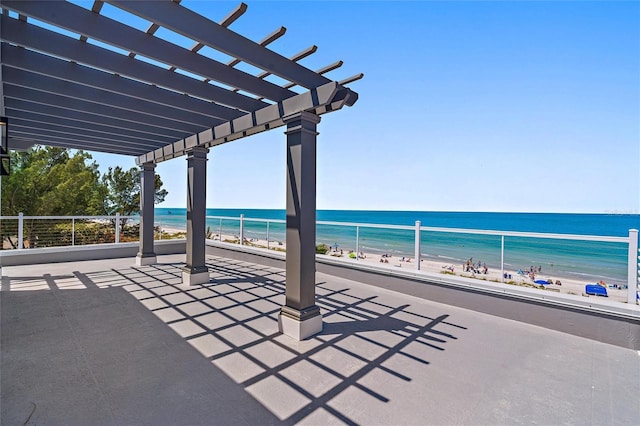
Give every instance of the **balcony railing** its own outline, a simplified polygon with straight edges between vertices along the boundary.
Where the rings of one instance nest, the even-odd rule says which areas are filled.
[[[606,288],[619,294],[625,294],[627,303],[637,303],[640,284],[640,261],[637,230],[630,230],[626,237],[522,232],[469,229],[425,227],[419,221],[413,226],[317,221],[317,244],[324,244],[329,250],[327,254],[344,258],[354,262],[363,261],[365,256],[380,256],[380,261],[385,262],[389,259],[400,259],[404,262],[391,261],[395,266],[410,267],[419,271],[425,261],[438,262],[442,265],[442,274],[455,269],[463,271],[460,275],[488,280],[482,272],[486,263],[487,269],[500,271],[496,282],[512,282],[520,277],[520,282],[549,289],[559,289],[555,285],[537,284],[535,279],[528,279],[532,268],[536,271],[531,276],[557,276],[587,283],[602,284]],[[208,238],[225,242],[262,247],[272,250],[286,250],[286,224],[284,220],[240,217],[218,216],[207,216]],[[465,271],[470,255],[482,260],[481,266],[474,261],[469,262],[470,271]],[[545,267],[544,273],[540,274],[541,264]],[[468,257],[463,257],[461,252],[466,252]]]
[[[638,247],[638,230],[632,230],[624,237],[517,232],[488,230],[424,227],[417,221],[414,226],[318,221],[317,226],[317,243],[321,252],[355,262],[371,261],[371,257],[380,257],[379,262],[420,271],[424,262],[440,262],[444,274],[462,269],[461,275],[488,280],[483,268],[501,272],[494,281],[511,283],[517,279],[532,286],[537,286],[536,280],[527,278],[532,269],[538,277],[544,264],[544,276],[568,277],[586,282],[596,282],[602,278],[620,294],[620,290],[626,290],[626,303],[637,303],[640,284],[640,251]],[[139,216],[26,216],[21,215],[0,217],[3,250],[82,245],[106,243],[134,242],[139,240]],[[224,242],[263,247],[269,250],[286,251],[286,224],[283,220],[240,217],[207,216],[207,238]],[[155,223],[157,240],[184,236],[184,227],[177,218],[159,216]]]

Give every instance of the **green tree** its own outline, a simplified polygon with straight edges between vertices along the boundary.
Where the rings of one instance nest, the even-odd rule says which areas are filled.
[[[2,178],[2,215],[16,215],[20,212],[33,216],[72,215],[94,215],[100,212],[102,204],[100,196],[104,193],[101,187],[98,165],[92,159],[91,155],[83,151],[76,151],[72,155],[68,149],[38,146],[25,152],[11,152],[11,175]]]
[[[106,173],[102,176],[102,183],[107,191],[107,195],[104,199],[104,209],[105,213],[110,214],[120,213],[127,216],[140,212],[140,194],[141,190],[140,179],[140,170],[134,167],[128,170],[123,170],[119,165],[114,168],[110,167]],[[155,174],[155,187],[154,202],[157,203],[163,202],[168,192],[162,188],[163,182],[159,176]]]
[[[14,216],[21,212],[28,216],[49,216],[94,215],[99,213],[102,205],[101,198],[103,191],[97,164],[91,161],[91,155],[82,151],[71,153],[68,149],[38,146],[23,152],[11,152],[11,174],[2,178],[2,215]],[[34,220],[25,221],[25,236],[30,246],[34,246],[38,240],[43,242],[44,228]],[[17,247],[16,231],[12,222],[2,221],[2,241],[7,240],[13,247]],[[54,233],[50,232],[52,239]]]

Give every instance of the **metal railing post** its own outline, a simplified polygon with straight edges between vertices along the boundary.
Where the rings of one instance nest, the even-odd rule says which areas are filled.
[[[76,245],[75,244],[75,217],[72,217],[72,233],[71,238],[72,246]]]
[[[240,245],[243,245],[244,243],[244,214],[240,214],[240,231],[239,229],[240,235]]]
[[[162,226],[162,222],[160,220],[159,223],[159,240],[162,240],[163,230]]]
[[[359,247],[359,226],[356,226],[356,260],[359,260],[359,252],[360,254]]]
[[[416,221],[415,224],[415,252],[416,270],[420,270],[420,254],[421,234],[420,229],[421,223],[420,221]]]
[[[269,233],[270,223],[268,220],[266,223],[266,235],[267,245],[267,249],[268,251],[270,247],[269,238]]]
[[[639,264],[638,249],[638,229],[630,229],[629,232],[628,259],[628,292],[627,303],[635,305],[638,291],[638,268]]]
[[[219,223],[219,231],[218,235],[220,243],[222,240],[222,218],[220,218]]]
[[[504,283],[505,281],[504,261],[504,235],[501,235],[501,282]]]
[[[120,213],[116,213],[115,216],[115,242],[117,245],[120,241]]]
[[[23,249],[24,247],[23,243],[24,225],[24,216],[22,212],[20,212],[18,216],[18,244],[17,248],[19,249]]]

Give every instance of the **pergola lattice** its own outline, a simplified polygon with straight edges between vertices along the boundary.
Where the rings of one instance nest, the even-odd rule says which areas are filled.
[[[306,319],[320,317],[311,286],[315,285],[315,160],[316,127],[320,115],[355,104],[358,95],[344,85],[361,78],[362,74],[335,82],[324,75],[342,66],[342,60],[313,72],[297,62],[317,51],[314,45],[287,59],[266,47],[285,34],[283,26],[255,43],[231,30],[229,26],[248,9],[243,2],[218,24],[181,5],[179,0],[141,1],[94,1],[90,9],[67,1],[18,1],[0,0],[1,74],[0,115],[9,118],[9,146],[18,147],[39,144],[134,156],[142,169],[141,236],[139,264],[154,262],[153,239],[153,188],[155,163],[186,155],[188,160],[187,239],[187,264],[183,276],[185,283],[196,284],[209,281],[204,259],[204,238],[206,179],[206,155],[208,148],[287,124],[287,192],[287,303],[281,316],[297,321],[303,329]],[[130,14],[129,22],[144,23],[146,29],[126,24],[102,11],[105,3],[119,13]],[[193,41],[189,49],[157,35],[159,29]],[[255,75],[236,68],[242,61],[262,71]],[[219,62],[211,52],[222,53],[232,58],[226,63]],[[286,83],[282,85],[269,81],[271,75]]]

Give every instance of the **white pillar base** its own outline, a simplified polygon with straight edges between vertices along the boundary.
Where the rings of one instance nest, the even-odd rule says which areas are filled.
[[[182,283],[188,286],[192,286],[209,283],[210,279],[209,273],[207,270],[206,272],[190,273],[182,270]]]
[[[144,266],[153,264],[157,263],[157,256],[147,256],[143,257],[142,255],[138,254],[136,257],[136,266]]]
[[[317,315],[302,321],[297,320],[284,315],[280,314],[278,320],[279,331],[284,334],[297,340],[304,340],[322,331],[323,328],[322,315]]]

